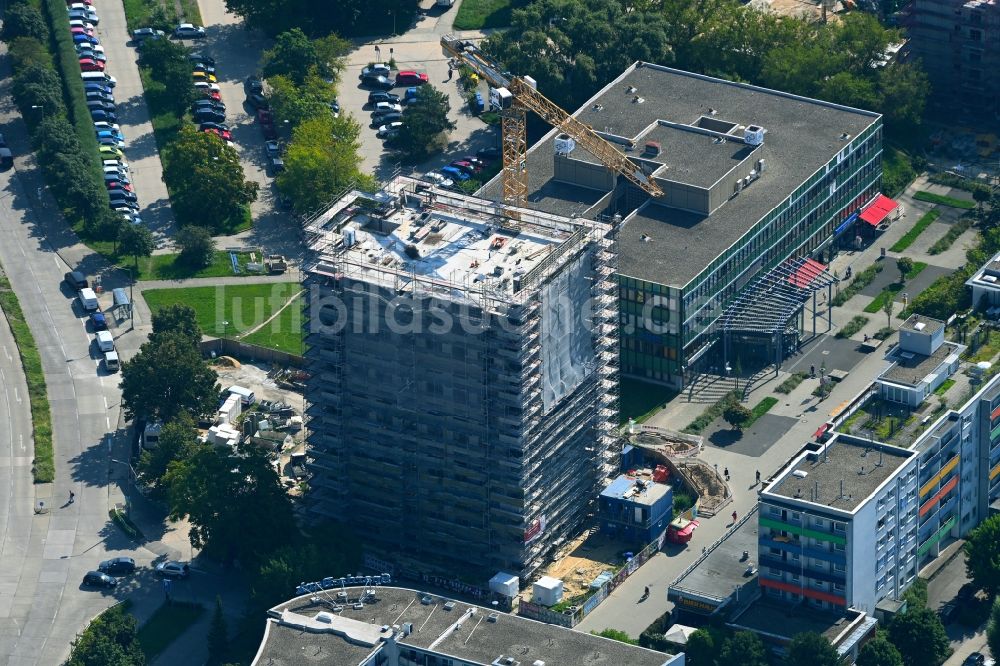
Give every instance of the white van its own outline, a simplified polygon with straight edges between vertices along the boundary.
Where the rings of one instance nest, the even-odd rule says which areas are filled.
[[[99,309],[99,303],[95,292],[90,288],[83,288],[78,293],[78,297],[81,305],[86,312],[95,311]]]
[[[116,86],[117,81],[115,77],[109,74],[102,72],[82,72],[81,76],[84,82],[101,83],[113,88]]]
[[[120,363],[118,355],[116,351],[109,351],[104,354],[104,363],[106,371],[110,373],[118,372],[120,368]]]
[[[97,332],[95,337],[100,351],[105,352],[111,352],[115,350],[114,338],[110,332],[106,330]]]
[[[234,385],[227,388],[227,393],[232,394],[239,395],[244,406],[252,405],[255,401],[255,394],[250,390],[241,386]]]

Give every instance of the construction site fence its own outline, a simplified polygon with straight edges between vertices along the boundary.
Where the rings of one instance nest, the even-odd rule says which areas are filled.
[[[202,354],[208,356],[214,352],[216,356],[230,356],[238,360],[251,362],[262,361],[284,367],[305,368],[305,357],[227,338],[217,338],[201,341],[200,348]]]

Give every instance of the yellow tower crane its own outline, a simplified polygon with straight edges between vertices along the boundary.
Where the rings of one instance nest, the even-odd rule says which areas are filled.
[[[588,151],[610,169],[620,174],[652,196],[659,197],[664,193],[642,170],[612,144],[597,134],[592,128],[564,111],[536,89],[535,82],[529,77],[514,76],[504,72],[502,67],[471,42],[449,34],[440,39],[444,56],[454,59],[470,68],[490,85],[490,104],[501,109],[502,151],[503,167],[502,178],[504,203],[516,207],[525,207],[528,188],[526,124],[526,111],[531,110],[552,126],[558,129]]]

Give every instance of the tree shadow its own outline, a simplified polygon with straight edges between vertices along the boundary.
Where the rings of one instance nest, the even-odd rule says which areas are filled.
[[[736,443],[742,439],[744,434],[742,431],[734,429],[719,429],[710,435],[708,438],[711,443],[719,447],[726,447]]]

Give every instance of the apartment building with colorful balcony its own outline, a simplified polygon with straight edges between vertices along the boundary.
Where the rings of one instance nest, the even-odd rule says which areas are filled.
[[[887,597],[898,598],[916,575],[918,471],[918,452],[838,433],[824,443],[809,443],[766,483],[760,494],[758,517],[758,549],[759,583],[765,598],[832,611],[854,608],[872,614],[878,601]]]

